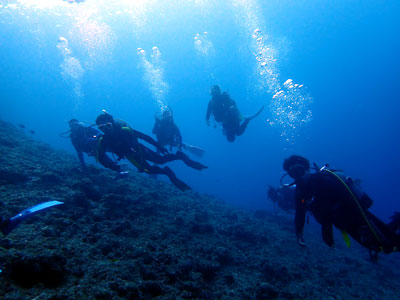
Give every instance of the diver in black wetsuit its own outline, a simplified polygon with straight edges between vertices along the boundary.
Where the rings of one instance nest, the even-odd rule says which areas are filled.
[[[70,134],[69,136],[74,147],[77,153],[83,171],[86,173],[87,169],[83,155],[84,152],[89,156],[95,156],[98,140],[100,136],[100,132],[96,129],[91,126],[84,126],[82,123],[75,119],[71,119],[69,122],[70,130]]]
[[[96,122],[99,128],[105,134],[99,139],[99,143],[97,156],[100,163],[104,166],[119,172],[120,170],[119,166],[106,155],[106,151],[114,153],[121,159],[126,158],[141,172],[145,172],[149,174],[163,174],[168,176],[171,182],[181,190],[187,190],[191,188],[176,177],[176,176],[168,166],[163,168],[147,163],[150,161],[158,164],[162,164],[176,160],[181,160],[187,165],[195,169],[200,170],[207,168],[206,166],[192,160],[180,150],[175,154],[168,153],[166,149],[162,147],[153,139],[149,136],[133,129],[126,123],[122,121],[116,120],[108,113],[103,113],[97,117]],[[163,156],[138,142],[138,138],[154,146]]]
[[[171,152],[173,147],[178,147],[178,150],[181,151],[183,147],[182,138],[180,131],[176,124],[174,122],[173,115],[171,109],[167,106],[162,112],[161,116],[155,116],[155,124],[153,128],[152,133],[156,135],[157,139],[157,143],[162,147],[169,145]]]
[[[161,115],[155,115],[155,123],[152,132],[157,138],[157,142],[162,148],[168,145],[171,152],[173,147],[177,147],[179,151],[185,150],[201,158],[206,150],[200,148],[189,144],[183,143],[181,134],[179,129],[174,122],[173,114],[170,107],[165,107],[162,111]]]
[[[341,230],[347,244],[349,244],[348,234],[359,243],[370,251],[372,260],[377,260],[377,253],[381,251],[388,253],[396,251],[400,251],[400,236],[398,233],[400,226],[400,214],[396,212],[392,218],[392,221],[386,224],[380,220],[368,210],[373,202],[368,195],[364,193],[356,182],[340,173],[335,171],[330,170],[326,167],[317,169],[315,173],[311,173],[309,161],[303,157],[297,155],[293,155],[284,161],[283,167],[290,177],[295,178],[296,188],[296,210],[295,223],[297,239],[300,245],[304,246],[303,231],[307,210],[311,211],[316,220],[322,225],[322,237],[325,243],[330,246],[334,246],[333,232],[332,225]]]
[[[261,113],[264,107],[264,106],[253,116],[243,118],[235,102],[230,97],[228,93],[226,92],[221,93],[221,89],[218,85],[214,85],[211,89],[211,95],[212,97],[208,104],[206,115],[206,121],[207,125],[210,125],[210,118],[212,114],[216,122],[221,123],[223,128],[223,132],[229,142],[233,142],[237,136],[242,135],[246,129],[250,121]]]

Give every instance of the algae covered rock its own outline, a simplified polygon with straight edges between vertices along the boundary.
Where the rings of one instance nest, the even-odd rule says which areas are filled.
[[[133,172],[123,180],[115,180],[115,174],[98,166],[89,166],[87,175],[77,171],[78,160],[74,154],[54,150],[49,146],[25,136],[14,126],[0,121],[0,202],[1,216],[11,217],[25,208],[50,199],[64,202],[63,206],[38,215],[23,223],[7,236],[0,236],[0,268],[2,272],[0,283],[0,299],[108,299],[277,299],[396,299],[400,293],[399,278],[399,256],[383,256],[377,265],[369,264],[365,250],[356,247],[349,249],[339,244],[335,250],[320,243],[320,228],[308,227],[308,248],[298,247],[294,236],[292,219],[279,217],[269,212],[246,212],[228,205],[212,197],[193,192],[182,193],[170,184],[154,180]]]

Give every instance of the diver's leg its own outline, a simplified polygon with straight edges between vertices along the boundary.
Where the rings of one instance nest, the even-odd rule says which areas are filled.
[[[154,179],[156,180],[157,178],[157,174],[155,173],[148,173],[149,177],[149,178]],[[153,167],[158,167],[158,165],[156,164],[154,164]]]
[[[148,169],[149,165],[145,160],[141,158],[136,156],[134,153],[131,153],[125,156],[132,164],[133,165],[137,168],[139,172],[148,172]]]
[[[247,127],[247,126],[251,119],[247,118],[246,118],[240,126],[236,134],[237,136],[241,136],[244,132]]]
[[[200,170],[207,168],[207,166],[205,166],[198,162],[192,160],[185,154],[181,151],[177,151],[175,154],[169,153],[164,155],[160,155],[150,150],[145,152],[145,159],[159,164],[162,164],[176,160],[181,160],[187,165],[195,169]]]
[[[188,166],[197,170],[200,170],[208,168],[208,167],[204,165],[199,162],[193,160],[189,158],[186,154],[181,151],[177,151],[175,155],[177,155],[179,158],[181,160]]]
[[[245,119],[241,125],[240,126],[236,135],[239,136],[243,134],[247,126],[250,121],[251,120],[255,118],[263,111],[264,107],[265,106],[262,106],[257,113],[251,116],[245,118]]]
[[[396,234],[396,230],[393,230],[393,228],[387,224],[386,224],[373,214],[367,210],[366,214],[368,218],[371,222],[374,229],[375,229],[381,240],[381,245],[382,249],[385,253],[389,253],[395,251],[399,251],[400,241],[400,235]]]
[[[385,253],[389,253],[397,250],[399,243],[399,236],[393,231],[382,221],[369,211],[365,211],[362,220],[361,218],[359,224],[355,224],[348,232],[355,240],[363,246],[368,249],[373,253],[382,251]]]
[[[326,224],[321,224],[322,226],[322,232],[321,230],[323,240],[328,246],[333,247],[334,245],[333,231],[333,227],[332,224],[328,223],[324,223]]]
[[[144,152],[143,150],[144,158],[146,160],[148,160],[157,164],[162,164],[176,160],[180,159],[176,154],[168,153],[164,155],[162,155],[149,149],[145,148]]]
[[[174,185],[178,188],[183,191],[192,189],[189,186],[182,181],[178,179],[171,169],[168,167],[161,168],[157,166],[150,166],[148,169],[149,174],[163,174],[167,176]]]

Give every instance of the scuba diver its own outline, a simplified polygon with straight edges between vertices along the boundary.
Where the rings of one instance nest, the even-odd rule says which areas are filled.
[[[106,155],[106,152],[111,152],[117,155],[119,160],[126,157],[140,172],[145,172],[149,174],[165,174],[175,186],[184,191],[191,188],[176,177],[172,170],[168,167],[161,168],[156,165],[149,165],[148,160],[157,164],[162,164],[176,160],[181,160],[187,165],[195,169],[200,170],[207,168],[207,167],[198,162],[191,160],[187,155],[180,151],[177,151],[176,154],[169,153],[166,149],[162,147],[151,137],[141,132],[134,130],[124,121],[114,119],[109,113],[103,111],[103,113],[97,117],[96,122],[99,128],[104,134],[99,140],[97,155],[98,161],[105,167],[120,172],[120,167]],[[157,148],[157,153],[139,142],[138,138],[152,145]]]
[[[170,107],[165,107],[162,111],[161,115],[155,115],[155,124],[153,128],[152,133],[156,135],[157,139],[157,143],[162,147],[169,145],[171,152],[173,147],[178,147],[178,151],[182,151],[183,144],[182,141],[182,137],[179,129],[174,122],[173,115],[172,111]]]
[[[173,147],[177,147],[180,152],[184,149],[199,157],[202,157],[205,151],[201,148],[186,144],[182,143],[182,137],[179,129],[174,122],[172,109],[168,106],[162,109],[162,114],[155,114],[155,123],[153,128],[152,133],[156,135],[157,139],[157,143],[162,147],[169,146],[171,152]]]
[[[68,132],[72,143],[77,153],[83,171],[86,172],[87,168],[84,158],[83,153],[85,153],[89,156],[95,156],[96,152],[97,143],[101,133],[96,129],[91,126],[84,126],[84,124],[76,119],[71,119],[69,122],[70,130],[62,134],[63,138]]]
[[[44,202],[31,207],[24,210],[19,213],[13,217],[6,219],[2,217],[0,217],[0,231],[5,235],[9,234],[12,230],[16,228],[21,222],[37,214],[37,213],[45,211],[50,208],[59,205],[64,204],[63,202],[57,201],[47,201],[49,202]]]
[[[330,247],[334,246],[333,232],[332,225],[341,230],[346,244],[350,246],[349,235],[360,244],[369,250],[372,260],[376,261],[379,252],[389,253],[400,250],[400,236],[398,232],[400,227],[400,213],[395,213],[391,222],[386,224],[369,211],[373,201],[367,194],[363,192],[357,182],[337,171],[329,169],[327,165],[319,169],[314,163],[315,172],[311,172],[310,163],[305,157],[293,155],[284,161],[283,168],[291,178],[295,179],[296,189],[295,203],[296,203],[295,225],[297,240],[300,245],[305,246],[303,232],[307,211],[311,211],[316,220],[322,225],[322,239]]]
[[[246,129],[249,122],[260,114],[264,108],[264,105],[257,113],[252,116],[243,118],[234,100],[232,100],[227,92],[221,93],[221,89],[217,84],[211,87],[210,93],[212,97],[208,104],[206,115],[206,122],[209,127],[210,125],[210,120],[211,114],[217,123],[221,123],[223,128],[223,132],[229,142],[233,142],[237,136],[242,135]]]
[[[277,212],[279,208],[288,213],[292,213],[295,209],[295,186],[287,186],[283,185],[283,186],[276,188],[275,188],[271,186],[268,187],[268,192],[267,194],[269,199],[273,202],[275,211]]]

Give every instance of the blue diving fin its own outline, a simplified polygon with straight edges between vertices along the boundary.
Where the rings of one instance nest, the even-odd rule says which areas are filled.
[[[60,205],[65,203],[58,201],[47,201],[49,202],[44,202],[33,206],[22,211],[16,215],[5,221],[4,224],[1,229],[2,233],[6,235],[7,234],[9,233],[14,229],[23,221],[35,215],[40,212],[42,212],[54,206]]]

